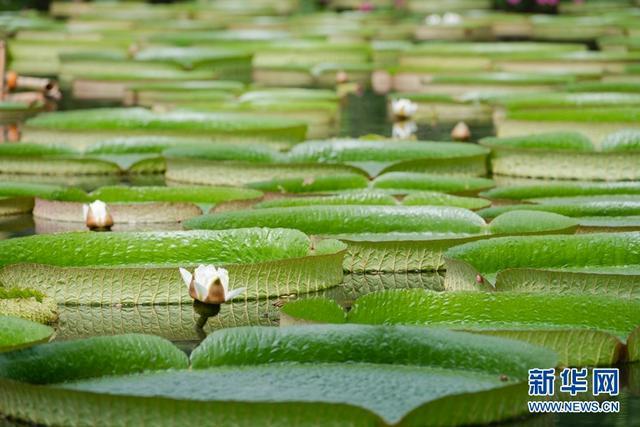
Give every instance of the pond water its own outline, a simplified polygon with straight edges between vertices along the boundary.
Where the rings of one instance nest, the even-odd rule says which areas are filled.
[[[579,414],[563,415],[557,414],[524,418],[502,425],[518,426],[522,425],[534,427],[541,426],[640,426],[640,363],[631,365],[621,365],[622,390],[618,399],[621,403],[621,412],[617,414]],[[385,97],[368,92],[361,95],[350,95],[346,107],[343,111],[340,136],[348,136],[355,137],[371,134],[390,136],[392,131],[392,124],[386,117]],[[0,239],[30,235],[35,233],[35,225],[31,215],[22,215],[9,218],[0,219]],[[441,123],[439,124],[418,124],[416,135],[419,140],[449,140],[451,130],[455,123]],[[473,141],[483,137],[493,135],[493,127],[488,122],[486,125],[472,126]],[[198,340],[175,340],[176,345],[188,353],[198,344]],[[0,426],[26,425],[0,419]],[[65,109],[79,107],[68,100],[61,107]],[[155,177],[153,184],[158,185],[163,182],[161,177]],[[84,108],[92,106],[84,103],[80,106]]]

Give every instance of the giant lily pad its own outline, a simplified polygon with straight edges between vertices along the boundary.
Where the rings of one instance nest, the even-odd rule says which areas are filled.
[[[312,243],[305,234],[295,230],[257,229],[184,232],[65,233],[52,235],[43,235],[0,241],[0,266],[0,281],[7,286],[23,287],[28,286],[52,296],[60,303],[97,304],[162,304],[192,301],[178,271],[178,267],[188,268],[200,263],[226,266],[229,272],[231,288],[247,287],[246,298],[260,298],[314,291],[336,285],[342,281],[342,262],[345,245],[337,241],[329,240]]]
[[[640,194],[640,183],[636,182],[607,182],[585,181],[573,181],[553,182],[539,181],[538,183],[524,184],[505,187],[497,187],[481,193],[481,196],[497,200],[507,200],[512,201],[541,198],[581,196],[604,195],[611,195]]]
[[[64,401],[91,408],[92,424],[110,424],[113,412],[99,409],[116,403],[123,410],[118,419],[129,419],[136,410],[143,410],[154,424],[165,425],[190,414],[223,423],[253,423],[266,417],[279,424],[313,425],[337,422],[353,425],[393,425],[486,423],[512,417],[526,411],[526,380],[528,369],[535,367],[555,367],[556,359],[553,353],[538,347],[492,337],[481,337],[458,332],[398,326],[337,325],[282,328],[237,328],[213,333],[192,355],[192,370],[159,371],[168,367],[182,368],[184,363],[165,342],[155,342],[148,336],[126,336],[90,339],[33,348],[27,361],[19,352],[10,354],[2,363],[13,368],[8,379],[1,379],[0,408],[13,416],[47,425],[59,423],[60,411],[53,411]],[[133,343],[147,349],[153,344],[158,345],[161,357],[148,367],[157,371],[144,373],[140,362],[148,357],[148,350],[139,355],[130,354]],[[87,361],[94,357],[108,359],[90,379]],[[87,416],[72,412],[65,415],[66,423],[75,424]],[[64,349],[68,350],[68,357],[52,358]],[[36,394],[40,405],[26,404]],[[256,378],[263,378],[263,387],[256,388]],[[396,399],[379,399],[390,394],[400,396]],[[455,408],[456,418],[451,421],[451,408]],[[347,350],[335,351],[348,343]],[[480,404],[485,410],[475,410]]]
[[[640,260],[636,248],[640,246],[640,233],[596,233],[582,235],[507,237],[470,243],[450,249],[446,254],[447,274],[444,287],[451,290],[470,289],[489,289],[528,292],[541,291],[547,293],[588,293],[594,295],[609,295],[637,299],[640,294]]]
[[[194,145],[169,148],[164,153],[167,159],[167,179],[173,182],[215,185],[243,185],[248,184],[262,191],[279,191],[290,186],[313,187],[314,183],[322,178],[342,182],[346,180],[333,178],[335,175],[350,174],[359,174],[355,182],[345,188],[362,188],[368,183],[362,171],[354,167],[340,164],[328,165],[317,163],[290,163],[285,155],[262,145],[247,147],[225,144],[208,145]],[[341,185],[337,185],[335,189],[342,189]],[[326,187],[331,189],[334,185]],[[351,183],[352,179],[345,182]],[[307,191],[319,191],[310,189]]]
[[[264,208],[293,207],[298,206],[323,205],[396,205],[397,201],[394,197],[384,192],[366,191],[350,191],[334,195],[322,196],[286,197],[259,202],[255,207],[259,209]]]
[[[0,216],[16,215],[32,211],[34,203],[34,196],[47,196],[63,189],[63,187],[53,185],[41,184],[35,184],[19,182],[6,182],[0,183]]]
[[[183,223],[187,229],[211,229],[218,230],[256,226],[296,228],[309,234],[338,238],[347,242],[349,247],[344,263],[344,270],[354,272],[377,271],[422,271],[437,270],[443,268],[442,251],[451,246],[472,240],[490,237],[493,230],[476,214],[466,209],[442,206],[311,205],[280,208],[268,208],[215,213],[190,219]],[[548,214],[538,220],[528,212],[517,216],[509,216],[500,222],[504,223],[495,227],[496,233],[525,234],[547,232],[573,232],[576,223],[562,216]]]
[[[296,146],[289,152],[289,161],[298,162],[345,163],[354,165],[368,171],[373,176],[386,171],[406,171],[455,174],[486,175],[486,157],[489,152],[476,145],[468,144],[436,142],[407,142],[387,140],[334,140],[332,141],[310,141]]]
[[[3,174],[56,175],[117,175],[123,173],[122,169],[114,162],[91,156],[84,157],[78,152],[70,148],[60,145],[20,143],[21,144],[0,144],[0,169]]]
[[[105,139],[105,133],[137,135],[191,135],[210,137],[226,137],[232,139],[249,139],[256,141],[296,142],[304,138],[306,131],[306,125],[296,120],[239,116],[228,113],[176,112],[158,113],[141,108],[114,108],[110,109],[93,109],[78,111],[59,112],[42,114],[28,121],[22,138],[33,141],[60,142],[83,146],[90,142]]]
[[[483,178],[433,174],[409,172],[388,172],[377,177],[372,184],[373,188],[390,190],[431,191],[436,191],[448,193],[467,194],[474,194],[481,190],[485,190],[494,186],[493,180]]]
[[[580,108],[601,107],[636,106],[640,105],[640,94],[626,93],[601,93],[585,92],[583,93],[549,93],[513,96],[499,99],[495,101],[510,110],[522,110],[542,108],[569,108],[576,107]]]
[[[50,327],[31,321],[3,314],[0,318],[0,352],[14,350],[24,347],[26,347],[49,340],[54,333],[54,329]]]
[[[500,206],[481,210],[479,214],[488,219],[508,211],[518,211],[522,210],[552,212],[575,218],[580,224],[582,230],[606,231],[610,230],[615,231],[640,229],[640,195],[593,195],[587,196],[537,198],[527,200],[528,204],[519,204]]]
[[[502,175],[554,179],[613,180],[632,180],[640,178],[637,166],[640,151],[629,146],[627,137],[617,136],[621,134],[604,134],[602,142],[597,141],[594,146],[591,140],[578,133],[543,133],[535,135],[498,138],[484,138],[480,143],[492,149],[492,169],[495,174]],[[538,129],[550,129],[539,124]]]
[[[333,195],[320,196],[286,197],[264,201],[255,205],[256,208],[285,207],[319,205],[395,205],[400,204],[410,206],[419,206],[423,205],[436,206],[449,206],[460,207],[474,210],[490,206],[490,201],[485,199],[455,196],[443,193],[436,192],[422,191],[411,192],[399,202],[389,193],[393,193],[393,189],[388,191],[382,190],[360,190],[346,191]]]
[[[590,108],[545,108],[521,110],[508,110],[505,118],[501,118],[496,121],[497,135],[504,138],[522,136],[533,134],[543,134],[551,132],[564,132],[568,129],[582,133],[591,139],[598,146],[611,133],[627,128],[638,128],[637,124],[640,119],[640,107],[626,107],[606,108],[592,107]]]
[[[590,365],[608,365],[623,360],[625,356],[624,345],[620,338],[625,339],[640,322],[638,301],[607,297],[594,297],[590,295],[569,295],[468,292],[437,292],[419,289],[408,289],[377,292],[360,297],[348,313],[343,314],[342,322],[374,324],[405,324],[437,326],[483,334],[501,336],[526,341],[552,349],[560,355],[560,364],[577,366]],[[337,306],[318,300],[302,300],[290,303],[283,307],[282,313],[294,320],[311,321],[318,323],[339,322]]]
[[[59,192],[50,196],[36,199],[34,211],[34,216],[41,219],[70,222],[80,222],[84,223],[83,204],[99,200],[107,203],[115,224],[130,223],[163,223],[178,222],[188,218],[202,214],[201,206],[205,204],[205,211],[210,205],[226,202],[258,199],[262,197],[262,193],[256,190],[228,187],[155,187],[149,186],[137,187],[113,186],[111,187],[102,187],[88,194],[76,189]]]
[[[149,335],[130,334],[111,337],[96,337],[74,341],[63,341],[38,345],[22,350],[0,354],[0,377],[35,384],[43,384],[136,372],[142,372],[150,370],[175,369],[185,368],[189,365],[187,356],[169,342],[161,338]]]

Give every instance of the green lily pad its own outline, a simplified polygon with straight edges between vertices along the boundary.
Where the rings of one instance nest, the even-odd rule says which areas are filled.
[[[60,175],[117,175],[123,172],[116,163],[94,157],[83,157],[79,152],[65,146],[53,144],[41,144],[21,143],[19,144],[0,144],[0,168],[3,174]]]
[[[601,195],[539,198],[529,199],[530,204],[520,204],[506,205],[483,209],[477,212],[485,218],[491,218],[508,213],[527,211],[536,212],[555,213],[574,218],[580,224],[580,230],[615,231],[633,230],[638,228],[638,216],[640,216],[640,195]]]
[[[342,306],[330,299],[318,297],[319,298],[308,298],[285,304],[281,310],[281,326],[312,324],[320,323],[321,324],[341,324],[346,323],[346,314]]]
[[[546,213],[524,210],[520,211],[513,211],[504,213],[491,222],[489,226],[491,233],[504,235],[515,234],[542,233],[558,232],[565,233],[576,230],[579,223],[575,220],[559,214],[544,212]]]
[[[318,166],[306,167],[285,168],[282,172],[285,175],[303,175],[303,177],[277,178],[263,181],[251,182],[246,186],[266,192],[291,193],[334,193],[342,191],[362,189],[366,189],[369,183],[368,179],[363,175],[359,173],[355,173],[348,169],[340,169],[342,166],[329,166],[322,168]],[[273,173],[274,168],[268,168],[267,173]],[[335,173],[331,173],[332,169],[336,167]]]
[[[589,138],[579,133],[553,132],[530,135],[482,139],[480,143],[492,149],[491,161],[493,173],[499,175],[553,179],[604,180],[610,181],[619,180],[635,180],[639,178],[637,164],[639,152],[633,151],[635,146],[633,142],[629,143],[626,137],[612,136],[605,126],[597,130],[602,134],[602,138]],[[608,140],[606,147],[601,140]]]
[[[11,351],[21,348],[31,346],[43,342],[48,341],[55,332],[53,328],[31,321],[3,314],[0,318],[0,352]]]
[[[540,291],[559,294],[574,293],[600,295],[611,295],[636,298],[640,293],[640,260],[635,249],[640,243],[640,233],[595,233],[582,235],[507,237],[475,242],[452,248],[445,254],[447,267],[445,287],[453,290],[493,287],[497,290],[514,290],[522,292]]]
[[[246,287],[245,298],[255,299],[315,291],[336,285],[342,281],[342,263],[345,245],[335,240],[326,240],[313,243],[304,233],[294,230],[258,228],[217,231],[175,232],[67,233],[34,236],[0,241],[0,280],[5,286],[34,288],[54,297],[59,304],[121,304],[125,305],[148,304],[185,303],[192,301],[178,271],[178,267],[190,268],[198,264],[222,265],[229,271],[230,289]]]
[[[298,229],[309,234],[319,234],[323,235],[346,234],[400,232],[481,233],[484,223],[478,216],[467,210],[447,207],[389,206],[301,206],[282,208],[270,208],[220,213],[195,218],[184,223],[186,228],[217,229],[239,228],[258,223],[271,227],[281,227],[283,223],[288,227]]]
[[[465,194],[471,194],[476,193],[481,190],[486,190],[494,186],[493,180],[481,178],[459,176],[426,174],[427,173],[401,172],[388,172],[377,177],[373,182],[372,187],[378,189],[397,189],[417,191],[436,191],[448,193]]]
[[[90,109],[42,114],[27,121],[23,138],[35,140],[39,137],[52,142],[68,138],[67,142],[72,143],[74,138],[82,137],[85,143],[105,139],[105,133],[140,135],[195,135],[211,137],[225,137],[233,139],[242,139],[295,142],[304,138],[306,131],[306,125],[296,120],[242,116],[235,116],[230,113],[174,112],[158,113],[142,108],[113,108],[109,109]]]
[[[309,234],[338,238],[348,243],[348,250],[344,262],[344,270],[352,272],[367,272],[436,271],[444,266],[443,251],[452,246],[474,240],[491,237],[491,230],[478,215],[466,209],[442,206],[312,205],[220,212],[189,219],[182,224],[188,229],[210,229],[217,230],[255,226],[284,227],[297,229]],[[573,232],[576,224],[566,217],[548,215],[538,221],[535,216],[519,214],[504,220],[503,230],[498,226],[498,232],[504,231],[513,234],[526,234],[546,232]]]
[[[472,210],[476,210],[488,207],[492,204],[489,200],[478,198],[456,196],[438,192],[430,191],[417,191],[408,194],[403,200],[402,204],[407,206],[420,205],[445,206],[451,206],[464,208]]]
[[[370,191],[360,191],[356,192],[346,192],[334,195],[324,196],[288,197],[264,201],[255,205],[255,208],[261,209],[266,208],[276,208],[302,206],[321,205],[396,205],[397,202],[395,198],[385,193]]]
[[[575,107],[579,108],[602,107],[636,106],[640,105],[640,94],[626,93],[597,93],[586,92],[582,93],[556,93],[534,94],[520,94],[516,96],[505,97],[496,101],[511,110],[520,110],[540,108],[570,108]]]
[[[0,377],[7,379],[35,384],[45,384],[89,378],[93,378],[153,370],[176,369],[184,369],[189,365],[187,356],[167,340],[149,335],[132,334],[110,337],[96,337],[73,341],[61,341],[38,345],[18,351],[0,354]]]
[[[538,184],[518,185],[494,188],[480,194],[481,196],[493,199],[521,200],[550,197],[562,197],[579,196],[602,195],[631,194],[640,194],[640,183],[636,182],[612,182],[576,181],[565,181],[563,182],[541,182]]]
[[[498,421],[526,412],[526,376],[531,367],[555,367],[556,359],[553,353],[541,348],[498,338],[476,336],[457,332],[398,326],[326,325],[309,327],[273,328],[235,328],[214,333],[192,355],[194,370],[143,372],[138,361],[147,358],[147,351],[137,356],[125,342],[130,336],[92,339],[59,344],[50,348],[38,348],[34,355],[56,354],[66,345],[68,353],[51,361],[36,357],[22,363],[15,357],[13,376],[22,375],[32,383],[42,379],[50,385],[40,386],[3,379],[0,395],[0,406],[9,409],[11,415],[43,424],[59,424],[60,412],[55,410],[63,401],[91,408],[93,422],[109,422],[112,412],[97,409],[116,404],[123,410],[120,421],[141,409],[152,415],[154,424],[163,424],[185,416],[198,414],[220,423],[253,423],[266,417],[279,424],[313,425],[337,422],[353,425],[417,424],[425,422],[431,424],[451,423],[451,407],[456,408],[456,424]],[[93,378],[86,378],[87,357],[100,352],[103,342],[111,341],[112,347],[97,357],[109,358]],[[182,368],[182,359],[171,360],[172,350],[163,348],[164,360],[158,361],[150,369]],[[65,411],[66,423],[88,418],[83,415]],[[21,405],[31,397],[38,395],[39,406]],[[263,387],[256,387],[256,378],[264,378]],[[100,376],[109,371],[118,371],[116,376]],[[389,395],[398,395],[398,399],[379,399]],[[485,407],[484,411],[471,410],[478,405]],[[343,347],[344,342],[347,351],[332,351]],[[152,337],[132,336],[138,340]],[[10,402],[19,401],[18,405],[6,405]]]
[[[192,370],[197,370],[229,365],[236,366],[286,362],[351,363],[369,363],[397,365],[431,366],[452,369],[492,372],[518,378],[526,377],[529,363],[533,360],[545,359],[544,365],[553,365],[556,359],[550,352],[533,346],[528,346],[532,354],[517,348],[517,344],[507,340],[488,340],[482,337],[443,330],[406,326],[335,325],[278,328],[256,327],[236,328],[218,331],[210,335],[191,355]],[[505,365],[501,356],[512,351],[510,362]],[[491,341],[495,342],[495,347],[486,345]]]
[[[383,140],[378,141],[364,140],[333,140],[329,141],[311,141],[296,145],[289,153],[289,160],[295,162],[344,163],[355,165],[369,171],[370,175],[374,176],[386,171],[409,171],[439,173],[462,173],[472,175],[482,175],[486,173],[485,161],[488,151],[473,144],[416,141],[410,142]]]
[[[436,326],[527,341],[554,350],[561,356],[560,363],[568,366],[609,365],[622,360],[625,354],[620,335],[625,339],[640,322],[638,302],[610,297],[595,297],[591,295],[570,295],[468,292],[436,292],[419,289],[409,289],[377,292],[360,297],[346,316],[346,322],[362,324],[404,324]],[[310,300],[292,302],[283,307],[283,313],[299,321],[306,321],[308,312],[310,321],[317,322],[338,321],[336,308],[327,303],[315,304]],[[296,308],[299,304],[303,309]]]
[[[211,205],[226,202],[256,200],[262,198],[262,192],[250,189],[227,187],[171,187],[149,186],[139,187],[117,186],[106,186],[89,193],[73,188],[58,192],[44,198],[37,198],[35,203],[34,216],[39,219],[67,222],[85,222],[83,210],[83,205],[98,200],[108,203],[108,208],[115,224],[173,223],[203,214],[202,205],[206,210]]]

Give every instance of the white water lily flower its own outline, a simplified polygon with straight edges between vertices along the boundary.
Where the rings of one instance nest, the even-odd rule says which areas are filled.
[[[113,225],[113,220],[106,203],[105,203],[100,200],[96,200],[89,204],[83,204],[83,212],[86,225],[89,229],[110,229]]]
[[[442,21],[442,20],[441,16],[437,14],[432,14],[427,16],[426,15],[425,21],[426,25],[433,25],[431,26],[440,25]]]
[[[452,130],[451,133],[451,138],[455,141],[468,141],[471,137],[471,133],[470,129],[466,123],[462,122],[458,122]]]
[[[392,101],[392,105],[391,107],[394,118],[401,120],[405,120],[410,118],[417,112],[418,106],[417,104],[405,98],[401,98]]]
[[[393,124],[392,133],[392,139],[412,139],[414,136],[414,134],[417,130],[417,124],[412,121],[400,121],[402,122],[397,122]]]
[[[443,15],[442,19],[442,23],[445,25],[456,25],[461,23],[461,16],[456,13],[448,12]]]
[[[187,270],[183,268],[179,269],[183,280],[187,287],[190,295],[194,299],[209,304],[220,304],[231,300],[244,292],[247,288],[241,288],[229,291],[229,278],[228,271],[223,268],[217,268],[212,265],[199,265],[192,274]]]

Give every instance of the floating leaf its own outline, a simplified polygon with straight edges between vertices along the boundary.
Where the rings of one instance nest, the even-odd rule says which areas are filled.
[[[0,377],[13,380],[35,384],[48,384],[67,381],[156,370],[173,369],[184,369],[189,365],[187,356],[167,340],[149,335],[130,334],[111,337],[97,337],[72,341],[57,341],[52,343],[37,345],[26,349],[0,354]]]
[[[230,272],[230,288],[247,287],[246,296],[252,299],[317,291],[342,282],[342,263],[345,245],[335,240],[327,240],[316,243],[312,251],[310,239],[300,231],[279,229],[238,229],[219,231],[173,232],[69,233],[36,236],[0,241],[0,279],[6,286],[19,287],[29,286],[54,297],[57,302],[67,304],[108,304],[119,303],[127,305],[192,302],[178,271],[178,267],[192,268],[198,264],[223,265]]]
[[[27,320],[11,316],[2,315],[0,318],[0,352],[16,350],[17,349],[34,345],[49,340],[55,331],[51,327]]]
[[[519,290],[524,292],[539,291],[558,293],[588,293],[598,295],[634,296],[638,291],[640,267],[639,249],[640,245],[640,233],[595,233],[582,235],[507,237],[469,243],[451,249],[445,254],[448,273],[445,280],[445,287],[450,290],[469,289],[476,289],[478,275],[497,289]]]

